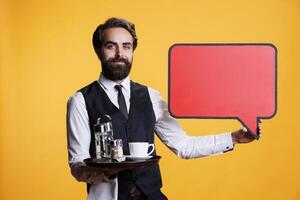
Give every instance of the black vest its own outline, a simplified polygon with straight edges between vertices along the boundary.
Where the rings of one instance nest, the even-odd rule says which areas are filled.
[[[95,147],[94,126],[98,118],[106,114],[110,115],[112,119],[113,130],[114,134],[114,139],[123,139],[123,148],[124,154],[129,154],[128,142],[145,142],[154,143],[154,132],[155,116],[147,87],[131,81],[130,83],[131,91],[129,116],[128,114],[128,121],[118,108],[112,103],[107,95],[96,80],[94,82],[78,91],[83,94],[89,118],[89,122],[91,133],[90,156],[95,158]],[[118,173],[118,200],[126,200],[131,190],[135,184],[148,196],[158,191],[162,186],[160,171],[158,164],[156,164],[149,167],[122,171]],[[156,155],[155,150],[151,155]]]

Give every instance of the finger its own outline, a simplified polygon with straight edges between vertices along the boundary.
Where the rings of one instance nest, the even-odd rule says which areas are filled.
[[[261,127],[259,125],[257,128],[257,133],[260,134],[261,134]]]

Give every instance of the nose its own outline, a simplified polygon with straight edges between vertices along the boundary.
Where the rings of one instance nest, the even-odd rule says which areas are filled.
[[[123,55],[123,49],[121,47],[117,47],[115,52],[115,56],[118,57],[122,57]]]

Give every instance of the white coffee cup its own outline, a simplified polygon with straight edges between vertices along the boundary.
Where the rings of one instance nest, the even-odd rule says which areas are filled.
[[[154,150],[155,148],[154,144],[150,144],[147,142],[130,142],[129,145],[130,156],[143,157],[149,156]],[[152,147],[152,149],[148,154],[149,147]]]

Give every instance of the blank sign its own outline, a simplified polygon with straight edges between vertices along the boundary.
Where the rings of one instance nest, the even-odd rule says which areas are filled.
[[[260,118],[270,118],[274,116],[276,112],[277,80],[277,74],[276,70],[277,66],[277,51],[274,45],[270,44],[175,44],[169,50],[169,109],[172,116],[179,118],[233,118],[238,119],[248,130],[257,135],[257,126]]]

